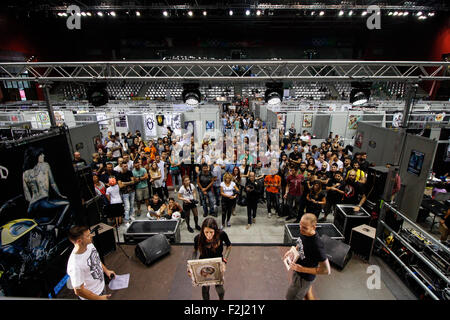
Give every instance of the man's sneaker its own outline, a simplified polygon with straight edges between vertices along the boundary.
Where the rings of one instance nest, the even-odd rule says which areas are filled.
[[[130,226],[130,222],[126,222],[125,225],[126,229],[127,228]]]
[[[268,214],[268,218],[271,218],[272,215],[270,211]]]
[[[227,227],[231,227],[231,223],[229,222],[227,222]]]

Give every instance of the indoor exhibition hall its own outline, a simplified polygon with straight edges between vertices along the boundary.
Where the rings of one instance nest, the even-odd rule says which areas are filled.
[[[325,311],[327,301],[445,301],[450,299],[450,4],[446,1],[323,1],[189,1],[105,0],[65,1],[7,0],[0,3],[0,209],[0,304],[16,300],[71,301],[85,305],[84,300],[140,300],[173,303],[167,312],[222,318],[236,314],[274,318],[285,306],[299,311],[296,300],[319,300]],[[234,304],[219,310],[212,301]]]

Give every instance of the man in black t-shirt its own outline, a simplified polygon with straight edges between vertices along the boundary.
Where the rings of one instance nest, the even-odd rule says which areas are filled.
[[[99,180],[103,182],[108,188],[109,186],[109,178],[116,178],[117,181],[117,172],[113,170],[113,164],[111,163],[107,163],[105,172],[100,176]]]
[[[134,212],[135,192],[135,184],[137,183],[137,179],[135,179],[132,173],[128,168],[128,164],[124,162],[121,166],[122,168],[122,172],[117,174],[117,181],[120,188],[120,192],[122,199],[124,203],[124,207],[125,223],[129,223]]]
[[[351,169],[348,173],[348,176],[345,182],[343,193],[343,199],[341,203],[345,204],[349,204],[358,205],[354,209],[354,211],[360,211],[360,209],[366,200],[366,197],[364,189],[364,185],[356,181],[356,171]]]
[[[165,212],[167,208],[166,203],[165,205],[164,201],[159,198],[158,194],[154,194],[148,206],[148,210],[147,217],[152,220],[157,219],[163,218],[167,218],[170,219],[170,215],[169,217]]]
[[[319,222],[326,221],[328,214],[335,212],[336,204],[341,203],[342,196],[344,191],[344,181],[342,173],[338,171],[334,174],[333,178],[329,179],[326,188],[327,193],[325,210],[325,216],[321,219],[319,219]]]
[[[298,168],[302,160],[302,154],[299,152],[297,144],[295,147],[294,145],[294,150],[289,156],[290,163],[296,167],[297,168]]]
[[[299,254],[297,261],[290,264],[290,269],[294,271],[291,284],[287,291],[286,298],[288,300],[300,300],[304,299],[311,300],[315,298],[312,295],[311,287],[316,275],[320,274],[329,275],[331,272],[330,266],[322,240],[316,231],[317,220],[315,215],[308,213],[303,215],[300,222],[300,237],[298,238],[296,248]],[[283,260],[288,256],[286,254],[283,259]]]
[[[216,207],[215,196],[213,190],[213,185],[217,178],[213,176],[207,164],[205,163],[201,165],[201,171],[197,178],[197,185],[199,189],[200,200],[203,208],[204,213],[203,215],[204,217],[208,216],[208,213],[214,216],[217,216]],[[208,209],[208,202],[209,204],[209,212]]]
[[[75,152],[74,155],[74,160],[72,162],[74,167],[80,167],[87,166],[87,162],[82,158],[81,159],[81,154],[79,152]]]

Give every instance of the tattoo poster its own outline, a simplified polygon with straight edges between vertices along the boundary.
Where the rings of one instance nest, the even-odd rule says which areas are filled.
[[[305,128],[311,128],[312,126],[313,115],[311,114],[304,114],[303,117],[303,123],[302,127]]]
[[[214,120],[210,121],[206,120],[206,131],[213,131],[215,128],[214,123],[215,125]]]
[[[157,135],[156,128],[156,126],[154,114],[148,114],[144,115],[144,125],[145,133],[146,137],[153,137]]]
[[[195,121],[185,121],[184,124],[184,129],[189,133],[195,137]]]
[[[363,143],[363,139],[364,133],[362,132],[358,132],[355,138],[355,146],[359,148],[360,150],[362,147]]]
[[[357,129],[358,127],[358,121],[360,120],[361,116],[359,115],[350,115],[349,120],[348,129]]]

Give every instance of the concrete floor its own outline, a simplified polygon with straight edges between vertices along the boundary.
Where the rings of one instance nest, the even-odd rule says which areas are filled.
[[[258,204],[256,219],[256,223],[252,225],[247,231],[246,227],[248,222],[247,217],[247,208],[236,205],[235,216],[232,216],[230,222],[232,227],[226,227],[225,230],[229,237],[232,243],[247,244],[283,244],[284,230],[286,223],[293,223],[295,219],[290,220],[286,222],[285,217],[279,217],[273,213],[270,219],[268,216],[266,204]],[[193,243],[193,240],[198,231],[194,229],[194,234],[187,230],[186,222],[182,222],[180,228],[180,243]],[[125,223],[118,227],[120,242],[123,242],[123,234],[126,230]],[[141,209],[141,215],[135,220],[148,220],[145,215],[147,211],[142,204]],[[200,227],[204,219],[203,215],[203,207],[197,206],[199,217],[199,223]],[[221,226],[221,209],[220,207],[218,217],[215,218],[219,226]],[[194,228],[194,223],[191,211],[190,226]],[[334,218],[330,215],[327,219],[327,222],[332,222]],[[168,194],[174,196],[173,191]]]

